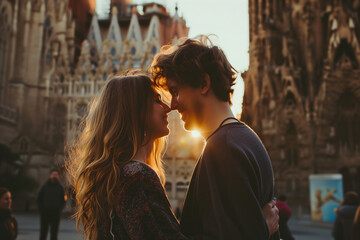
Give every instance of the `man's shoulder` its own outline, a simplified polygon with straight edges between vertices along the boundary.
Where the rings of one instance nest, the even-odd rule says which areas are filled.
[[[205,149],[206,151],[206,148],[219,150],[223,149],[227,149],[236,147],[237,148],[241,148],[245,146],[250,142],[254,140],[259,140],[255,132],[249,127],[245,124],[241,122],[237,123],[229,124],[223,126],[212,135],[208,140]]]
[[[208,142],[222,142],[225,140],[229,140],[233,139],[234,136],[249,136],[249,135],[253,136],[257,136],[256,134],[249,126],[242,122],[237,122],[239,123],[234,123],[228,124],[223,126],[214,133],[208,140]]]

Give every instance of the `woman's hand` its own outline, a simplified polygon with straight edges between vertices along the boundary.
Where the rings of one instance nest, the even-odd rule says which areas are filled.
[[[264,217],[265,217],[269,232],[269,237],[273,235],[274,233],[278,231],[279,227],[279,211],[275,204],[275,203],[274,199],[263,206],[262,210]]]

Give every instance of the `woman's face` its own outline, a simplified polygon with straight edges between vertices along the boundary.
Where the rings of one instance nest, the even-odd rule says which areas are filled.
[[[150,128],[151,134],[154,139],[159,138],[165,136],[169,134],[168,124],[167,117],[168,119],[168,114],[170,110],[169,106],[162,101],[159,93],[155,92],[155,97],[153,107],[152,122],[150,126]]]
[[[0,199],[0,209],[11,209],[11,202],[12,204],[11,194],[10,192],[6,192]]]

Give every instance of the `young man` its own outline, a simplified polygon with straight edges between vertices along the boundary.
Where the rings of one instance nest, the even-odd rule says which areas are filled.
[[[189,39],[178,46],[164,48],[155,58],[151,67],[151,71],[155,84],[169,91],[171,95],[171,109],[178,110],[187,130],[198,130],[206,140],[206,146],[195,168],[187,194],[181,219],[181,230],[187,235],[194,238],[207,239],[268,239],[273,232],[269,232],[266,221],[262,212],[262,208],[273,199],[273,175],[271,163],[265,148],[256,134],[247,126],[235,118],[230,108],[234,82],[237,72],[230,64],[222,51],[217,46],[206,46],[207,38],[203,37],[200,41]]]
[[[57,238],[61,212],[65,205],[65,194],[64,189],[60,183],[59,178],[60,178],[58,170],[51,170],[49,179],[46,182],[41,188],[38,194],[37,202],[40,213],[40,240],[46,240],[49,226],[50,225],[50,240],[56,240]]]

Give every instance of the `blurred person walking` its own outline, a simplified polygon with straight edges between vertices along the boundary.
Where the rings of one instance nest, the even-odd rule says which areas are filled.
[[[60,180],[59,171],[55,169],[50,171],[50,178],[46,182],[41,188],[38,195],[37,201],[38,207],[40,211],[40,240],[46,240],[49,227],[50,225],[50,240],[56,240],[57,238],[61,212],[65,205],[65,194],[64,189],[60,183],[59,178]]]
[[[286,196],[284,195],[280,195],[278,200],[276,202],[276,206],[279,210],[279,224],[280,238],[284,240],[294,240],[294,239],[288,226],[287,223],[290,218],[292,214],[291,208],[290,208],[286,202]]]
[[[12,201],[11,194],[9,190],[5,188],[0,188],[0,239],[3,240],[12,240],[16,239],[18,231],[18,227],[16,218],[12,215],[11,207]]]
[[[354,219],[353,227],[352,232],[352,240],[359,240],[360,238],[360,205],[359,205],[356,212]]]
[[[359,197],[357,193],[355,192],[347,192],[344,199],[343,203],[338,207],[337,211],[337,215],[334,224],[332,234],[335,240],[351,240],[351,237],[354,219],[359,203]]]

